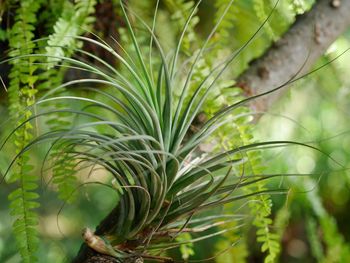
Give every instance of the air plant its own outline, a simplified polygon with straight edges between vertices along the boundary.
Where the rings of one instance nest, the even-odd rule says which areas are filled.
[[[300,143],[285,141],[260,142],[225,150],[219,148],[215,151],[203,154],[197,149],[201,144],[210,140],[225,123],[235,121],[248,115],[233,115],[234,110],[252,100],[284,87],[295,79],[263,94],[241,100],[218,111],[207,119],[205,123],[194,133],[189,133],[192,124],[228,66],[253,39],[270,17],[272,12],[253,36],[238,50],[214,67],[210,73],[196,87],[190,86],[196,65],[205,52],[209,42],[220,23],[221,19],[214,26],[198,53],[194,55],[189,66],[184,68],[179,62],[181,45],[188,26],[200,1],[198,1],[187,19],[175,50],[172,54],[165,54],[154,32],[154,23],[151,28],[134,14],[150,35],[151,47],[156,50],[146,58],[138,43],[135,33],[123,4],[121,6],[127,28],[135,50],[136,58],[131,57],[123,48],[119,54],[108,44],[102,40],[77,36],[78,40],[94,44],[107,51],[120,63],[120,69],[116,69],[95,55],[79,49],[75,50],[76,54],[80,53],[95,60],[100,66],[93,65],[77,58],[57,57],[48,57],[50,61],[64,61],[61,65],[93,73],[96,78],[72,80],[52,89],[34,104],[39,110],[14,130],[12,134],[31,121],[59,113],[69,114],[76,119],[83,118],[83,123],[78,122],[70,127],[50,131],[40,134],[18,153],[12,163],[35,145],[51,141],[51,146],[44,161],[45,163],[54,149],[56,153],[53,157],[54,166],[75,162],[72,167],[77,171],[90,167],[101,166],[112,175],[113,180],[102,183],[114,189],[119,195],[119,200],[112,212],[104,219],[94,232],[88,228],[84,229],[83,234],[86,246],[82,246],[81,255],[88,246],[97,252],[112,256],[121,262],[142,259],[169,261],[173,260],[161,255],[164,251],[183,245],[175,238],[183,233],[195,233],[200,235],[186,242],[195,242],[231,231],[243,225],[241,216],[222,214],[220,207],[224,204],[241,200],[251,196],[274,192],[272,190],[243,194],[240,189],[275,176],[245,174],[246,152]],[[82,105],[81,109],[76,107],[40,111],[40,107],[61,101]],[[99,99],[81,96],[67,95],[66,90],[83,90],[97,94]],[[70,175],[63,176],[55,182],[65,186],[63,190],[73,192],[79,190],[70,185]],[[14,58],[34,57],[38,59],[48,59],[47,54],[33,54]],[[240,222],[233,227],[217,230],[217,226],[226,224],[233,221]],[[222,19],[233,2],[231,1],[222,14]],[[181,90],[179,97],[173,95],[176,90]],[[283,192],[280,188],[277,193]],[[216,211],[215,215],[209,212]]]

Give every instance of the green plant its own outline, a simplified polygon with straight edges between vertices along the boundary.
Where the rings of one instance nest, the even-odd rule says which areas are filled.
[[[37,187],[37,177],[31,174],[33,167],[29,162],[29,154],[24,154],[16,160],[16,169],[9,181],[18,183],[18,186],[8,197],[11,202],[11,214],[15,220],[13,227],[20,253],[25,262],[30,262],[36,260],[34,252],[37,250],[38,242],[36,227],[38,223],[38,215],[32,210],[39,206],[37,200],[39,196],[34,191]],[[34,59],[29,57],[13,63],[10,75],[11,79],[9,88],[10,112],[11,115],[18,118],[18,113],[35,103],[35,94],[38,92],[34,85],[37,79],[35,75],[38,66],[33,64]],[[16,56],[30,54],[34,52],[35,45],[32,41],[34,37],[34,25],[36,21],[35,13],[40,7],[40,1],[22,1],[20,6],[17,10],[14,25],[10,32],[9,45],[13,50],[10,54],[11,58]],[[17,148],[17,152],[20,152],[33,137],[33,127],[31,123],[26,123],[23,128],[16,131],[14,140]],[[32,117],[32,110],[26,110],[17,124]],[[22,93],[22,96],[17,95]]]
[[[53,147],[58,148],[64,158],[58,161],[63,162],[72,158],[103,167],[113,175],[112,187],[120,192],[120,200],[115,210],[116,222],[101,234],[112,237],[111,244],[119,247],[114,249],[120,252],[120,257],[133,257],[140,254],[147,258],[148,251],[167,249],[183,244],[172,239],[183,231],[195,232],[199,229],[208,229],[233,219],[222,216],[207,217],[190,220],[197,213],[231,201],[242,199],[252,194],[231,197],[230,193],[257,181],[245,175],[235,177],[235,182],[225,185],[226,180],[236,172],[232,167],[244,165],[244,159],[240,154],[270,144],[266,143],[247,145],[208,157],[197,162],[191,159],[192,152],[216,130],[217,123],[233,109],[242,103],[237,103],[213,115],[200,131],[185,139],[188,130],[193,120],[198,113],[210,90],[228,64],[223,64],[215,70],[199,85],[188,103],[184,104],[193,72],[193,68],[205,47],[199,51],[188,73],[180,98],[174,102],[173,93],[174,87],[179,83],[176,74],[177,62],[183,34],[180,38],[173,60],[169,65],[156,38],[151,37],[156,44],[162,60],[157,78],[154,78],[144,59],[127,15],[122,4],[123,12],[136,53],[136,61],[127,61],[104,43],[82,37],[76,39],[94,43],[107,50],[117,57],[129,72],[127,78],[105,63],[100,61],[110,73],[75,59],[69,59],[59,54],[42,56],[68,61],[75,66],[95,73],[104,79],[83,79],[66,83],[53,90],[35,103],[36,107],[52,101],[68,100],[85,102],[84,110],[65,109],[48,111],[28,118],[15,132],[32,120],[41,116],[59,112],[67,112],[76,115],[83,115],[95,120],[67,129],[49,131],[28,142],[18,154],[14,160],[18,161],[34,145],[49,140],[54,140]],[[115,107],[93,99],[71,96],[50,97],[54,92],[75,84],[91,85],[88,89],[106,97]],[[98,115],[89,113],[86,108],[97,107],[114,115],[114,119],[110,120]],[[121,93],[116,96],[111,93],[96,88],[96,84],[109,87]],[[103,134],[90,129],[96,126],[104,126],[110,131]],[[228,228],[190,241],[192,242],[228,231]],[[22,254],[25,260],[32,261],[33,250]],[[16,58],[39,58],[40,55],[20,55]],[[186,22],[185,30],[190,23],[194,10]],[[19,228],[18,234],[28,233]],[[204,94],[199,96],[201,89],[206,90]],[[170,239],[165,243],[161,241],[165,238]],[[273,142],[278,146],[284,142]],[[215,26],[207,41],[215,31]],[[14,209],[19,209],[19,205],[14,205]],[[34,207],[28,204],[25,209]],[[13,193],[9,199],[15,198]],[[31,192],[36,188],[30,187]]]
[[[62,50],[68,45],[76,44],[74,37],[82,32],[79,26],[87,26],[91,21],[91,17],[87,16],[93,11],[94,0],[87,3],[78,0],[74,6],[75,12],[72,21],[66,22],[66,28],[62,27],[63,19],[59,19],[54,27],[54,33],[49,35],[49,41],[34,41],[36,28],[42,18],[49,20],[53,17],[45,17],[48,11],[41,13],[41,17],[36,16],[44,4],[51,5],[42,1],[25,0],[20,2],[18,7],[15,11],[15,16],[13,25],[7,32],[10,50],[9,56],[15,58],[33,53],[46,47],[48,60],[53,50],[60,55],[65,55]],[[33,166],[27,153],[17,159],[11,176],[7,181],[19,185],[8,197],[10,201],[11,213],[15,220],[13,229],[21,256],[25,262],[36,262],[35,253],[38,247],[37,228],[38,216],[35,210],[39,205],[38,200],[39,196],[36,192],[38,185],[38,176],[33,175]],[[35,103],[38,91],[47,89],[51,85],[59,83],[61,74],[58,70],[48,69],[44,66],[45,73],[42,73],[43,69],[36,57],[27,57],[10,61],[11,67],[9,89],[10,115],[12,119],[16,119],[16,125],[31,118],[36,109]],[[28,122],[15,132],[14,145],[18,154],[33,138],[34,134],[33,123]],[[56,174],[65,173],[65,178],[69,178],[67,164],[65,168],[56,168]],[[62,10],[62,1],[58,1],[52,6],[53,12]],[[67,192],[64,187],[58,187],[63,192]],[[69,43],[61,43],[66,39],[70,39]],[[63,34],[65,35],[64,39],[58,39]],[[67,14],[63,13],[62,17],[67,18]],[[55,64],[51,62],[48,66],[52,67]],[[63,181],[55,179],[57,184]],[[71,185],[65,180],[66,186]],[[9,2],[7,8],[11,9]],[[66,36],[69,31],[71,36]],[[72,4],[66,2],[68,6]]]
[[[242,225],[240,216],[223,214],[219,206],[232,202],[236,203],[249,198],[260,203],[252,206],[257,217],[255,223],[265,233],[258,232],[260,240],[270,252],[267,262],[272,262],[278,253],[275,237],[270,239],[275,242],[270,247],[269,230],[270,199],[266,196],[274,191],[266,189],[261,182],[277,175],[263,175],[259,167],[251,165],[259,162],[256,153],[262,149],[300,143],[288,141],[252,142],[245,122],[250,113],[236,110],[248,102],[272,91],[249,98],[241,98],[209,114],[209,118],[196,132],[190,132],[192,124],[215,89],[228,66],[252,40],[257,32],[235,53],[225,61],[214,66],[209,65],[210,71],[207,76],[202,75],[199,81],[193,80],[208,44],[231,5],[233,1],[228,2],[217,22],[202,46],[191,59],[191,64],[183,70],[180,56],[180,52],[185,35],[193,20],[199,1],[192,10],[181,33],[174,55],[170,59],[164,52],[152,29],[141,22],[150,36],[150,47],[155,46],[156,52],[150,54],[141,49],[138,39],[123,5],[121,5],[133,51],[118,53],[103,40],[74,36],[70,40],[92,43],[107,51],[120,62],[122,68],[117,70],[94,54],[88,53],[78,47],[71,51],[88,56],[99,63],[101,67],[67,56],[71,52],[65,53],[63,47],[48,47],[45,51],[60,50],[43,54],[19,54],[9,61],[16,61],[26,59],[51,63],[56,62],[58,67],[67,65],[98,75],[93,79],[80,79],[67,82],[51,90],[37,101],[26,105],[25,111],[38,108],[39,112],[26,117],[11,135],[37,119],[66,114],[72,117],[71,127],[56,127],[33,138],[29,137],[11,163],[10,168],[38,144],[52,142],[47,155],[51,157],[51,166],[58,167],[69,164],[68,168],[77,171],[89,168],[102,167],[111,174],[111,179],[99,183],[116,191],[119,195],[119,203],[93,234],[88,228],[85,232],[86,244],[95,250],[117,257],[120,261],[139,258],[169,260],[161,254],[175,247],[182,247],[188,257],[191,252],[185,244],[203,240],[237,229]],[[240,123],[239,129],[241,134],[240,142],[225,150],[219,147],[209,155],[197,151],[200,145],[212,139],[228,121]],[[70,188],[71,174],[52,181],[58,185],[62,198],[68,202],[79,188]],[[77,106],[49,110],[44,106],[66,100]],[[96,95],[84,96],[61,92],[68,90],[85,90]],[[20,237],[27,233],[35,238],[34,230],[20,229],[16,234]],[[22,253],[23,259],[29,262],[36,260],[31,255],[35,252]],[[36,204],[28,203],[22,206],[32,211]],[[37,197],[31,184],[29,198]],[[232,228],[216,228],[233,222]],[[90,243],[91,239],[98,240],[100,247]],[[265,25],[272,12],[271,11],[258,30]],[[181,94],[177,97],[173,95],[179,88]],[[208,214],[208,210],[216,211],[218,215]],[[62,41],[67,37],[55,34]],[[14,202],[14,209],[18,210],[20,206]],[[130,11],[131,15],[137,19],[137,15]],[[36,242],[28,241],[33,247]],[[262,213],[257,210],[264,206]],[[11,199],[18,196],[12,193]],[[286,83],[275,89],[284,87]],[[49,158],[44,159],[46,165]]]

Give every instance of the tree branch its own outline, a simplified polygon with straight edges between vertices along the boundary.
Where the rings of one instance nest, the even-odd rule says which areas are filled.
[[[277,43],[273,44],[263,56],[253,61],[247,70],[240,75],[237,80],[238,85],[245,91],[246,95],[251,96],[265,92],[281,85],[291,79],[301,69],[299,76],[306,73],[327,49],[350,25],[350,0],[319,0],[310,11],[298,17],[295,22]],[[250,105],[253,110],[260,111],[265,111],[286,91],[286,87],[277,91],[253,101]]]

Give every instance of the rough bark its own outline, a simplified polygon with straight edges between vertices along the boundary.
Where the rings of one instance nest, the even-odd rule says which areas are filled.
[[[291,79],[301,69],[299,76],[309,71],[316,61],[327,49],[350,25],[350,0],[319,0],[309,12],[298,17],[295,22],[279,41],[273,44],[263,56],[253,61],[250,65],[248,69],[239,76],[237,82],[239,86],[243,88],[246,94],[250,96],[262,93],[277,87]],[[273,103],[280,98],[286,90],[285,86],[284,88],[255,100],[251,104],[251,108],[259,112],[268,110]]]
[[[337,0],[319,0],[315,5],[310,12],[298,17],[296,21],[284,36],[276,43],[260,58],[251,63],[250,67],[238,79],[238,83],[246,92],[249,96],[262,93],[280,85],[284,83],[294,76],[301,68],[307,57],[307,61],[300,73],[302,74],[308,71],[315,62],[326,50],[335,39],[345,31],[350,24],[350,0],[345,0],[341,1]],[[108,256],[97,253],[83,244],[77,256],[73,262],[78,263],[106,262],[111,263],[117,262],[116,260]],[[268,109],[272,103],[278,99],[285,90],[284,89],[255,101],[251,106],[258,111],[264,111]],[[96,235],[102,234],[112,225],[115,218],[117,209],[114,209],[101,223],[97,229]]]

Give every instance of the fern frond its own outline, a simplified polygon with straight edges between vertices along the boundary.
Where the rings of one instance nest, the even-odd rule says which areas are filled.
[[[13,230],[21,256],[24,262],[33,262],[37,261],[35,254],[38,247],[38,240],[36,227],[38,223],[38,216],[35,210],[40,204],[36,201],[39,196],[35,191],[37,187],[37,181],[38,177],[31,174],[33,168],[29,163],[29,156],[25,154],[19,157],[16,161],[16,169],[9,181],[18,184],[18,187],[9,195],[11,214],[15,219],[13,226]],[[10,115],[17,120],[20,117],[19,123],[31,118],[32,112],[25,108],[34,104],[37,91],[34,85],[37,80],[35,73],[37,66],[33,65],[34,59],[30,58],[26,59],[20,59],[12,64],[11,73],[9,74],[10,82],[8,93],[10,104]],[[34,37],[34,32],[36,20],[36,13],[40,6],[41,1],[31,0],[24,0],[20,2],[20,7],[16,10],[15,23],[10,31],[9,44],[12,49],[9,56],[14,57],[21,55],[30,54],[34,51],[35,45],[32,41]],[[17,153],[21,151],[32,138],[33,127],[28,121],[21,129],[16,132],[14,141]]]
[[[76,165],[74,159],[70,158],[59,148],[52,151],[51,157],[54,161],[54,165],[52,170],[53,172],[53,178],[52,183],[57,186],[58,196],[61,200],[65,201],[68,203],[72,203],[76,198],[77,191],[75,191],[77,187],[78,183],[77,177],[75,176],[76,170]],[[62,125],[62,123],[59,124]]]
[[[249,204],[252,214],[254,217],[253,221],[253,225],[257,228],[256,232],[257,240],[261,245],[261,251],[267,253],[267,254],[264,260],[265,263],[271,263],[276,262],[276,259],[279,254],[280,250],[280,244],[279,235],[271,231],[271,229],[273,222],[271,218],[270,219],[271,213],[272,201],[270,195],[263,195],[256,197],[254,197],[254,201]],[[249,168],[253,174],[261,174],[263,170],[261,158],[261,152],[255,151],[247,153],[247,156],[249,160]],[[244,144],[252,143],[251,126],[247,125],[242,125],[237,127],[241,134],[241,138]],[[263,191],[267,190],[266,186],[264,181],[260,181],[244,189],[248,193],[259,191]]]
[[[37,176],[30,175],[34,167],[28,164],[29,158],[27,155],[22,155],[17,161],[17,171],[10,180],[18,182],[19,186],[18,188],[9,194],[8,198],[10,202],[10,213],[15,219],[13,226],[13,230],[23,262],[36,262],[37,260],[35,254],[38,248],[39,240],[37,234],[38,217],[37,212],[32,211],[40,206],[37,200],[39,196],[37,193],[33,192],[37,187]]]
[[[266,18],[267,16],[267,14],[265,10],[266,9],[265,2],[267,1],[263,0],[253,0],[253,5],[256,15],[262,24]],[[265,30],[268,34],[272,40],[276,40],[277,37],[276,36],[274,31],[271,26],[269,22],[268,21],[265,25]]]
[[[237,10],[241,10],[236,8],[237,3],[235,3],[235,4],[231,6],[226,15],[220,24],[217,31],[217,34],[220,38],[220,45],[223,46],[231,42],[232,29],[234,28],[237,16]],[[229,1],[227,0],[215,0],[214,5],[216,9],[215,16],[215,21],[217,21],[224,10],[226,6]]]
[[[51,67],[60,60],[55,57],[61,57],[67,55],[67,51],[66,47],[69,47],[71,51],[73,48],[79,46],[79,41],[77,41],[75,37],[79,36],[82,32],[91,26],[94,20],[94,16],[90,16],[94,13],[94,7],[97,2],[96,0],[76,0],[74,5],[68,1],[65,2],[65,7],[62,9],[64,10],[61,16],[54,26],[54,33],[49,36],[48,45],[45,49],[48,56],[48,62],[51,63]]]
[[[290,4],[289,2],[291,8],[295,14],[301,14],[307,11],[311,8],[312,4],[314,4],[315,0],[289,0]]]
[[[75,172],[74,168],[75,164],[74,159],[70,158],[65,158],[66,154],[62,154],[62,149],[59,147],[55,147],[52,145],[50,160],[54,162],[52,166],[52,176],[53,178],[52,183],[57,186],[58,196],[60,199],[69,203],[73,202],[76,196],[75,191],[78,182],[76,176],[74,176]],[[56,87],[60,85],[63,79],[64,74],[66,71],[64,67],[59,68],[51,68],[46,70],[39,78],[41,81],[37,88],[41,91],[46,91],[53,87]],[[65,112],[57,112],[56,114],[52,114],[46,122],[49,130],[54,130],[63,129],[71,126],[71,119]],[[62,101],[60,102],[56,102],[51,106],[46,105],[47,110],[51,110],[54,109],[59,111],[67,108],[67,103]]]
[[[64,73],[66,72],[65,67],[52,68],[60,60],[55,57],[71,56],[75,48],[80,46],[82,43],[75,38],[80,35],[91,26],[95,19],[92,15],[97,1],[93,0],[86,1],[76,0],[74,5],[68,1],[61,3],[62,14],[53,27],[54,31],[50,36],[44,51],[48,56],[49,67],[40,77],[41,82],[38,89],[42,90],[46,90],[50,88],[59,86],[62,81]],[[77,180],[74,175],[74,161],[71,159],[64,159],[64,155],[62,155],[61,150],[54,147],[51,154],[52,160],[56,160],[53,166],[53,178],[52,182],[58,187],[58,197],[64,201],[71,202],[75,199],[74,190],[77,184]],[[69,127],[71,124],[70,120],[64,113],[60,112],[55,114],[46,122],[50,130],[55,130]],[[54,108],[59,110],[67,107],[66,102],[55,102]],[[58,5],[57,9],[61,8]]]
[[[173,22],[175,27],[177,27],[176,32],[180,33],[184,26],[186,22],[187,17],[189,16],[192,11],[194,7],[194,1],[174,0],[166,0],[165,3],[168,9],[171,14],[171,19]],[[199,21],[199,17],[196,15],[194,15],[190,22],[185,35],[183,39],[181,50],[186,54],[190,54],[191,51],[193,51],[193,47],[191,46],[197,39],[195,31],[195,27]],[[194,11],[197,12],[197,10]]]
[[[279,235],[271,231],[272,224],[271,211],[272,201],[270,195],[266,194],[267,195],[254,196],[249,204],[250,210],[253,217],[253,225],[257,228],[256,232],[257,240],[261,245],[262,252],[266,252],[265,262],[268,263],[275,262],[280,250],[280,244]],[[253,125],[249,116],[249,109],[246,107],[241,107],[235,111],[236,116],[243,113],[248,117],[237,119],[234,124],[227,124],[218,135],[221,147],[228,148],[236,147],[240,145],[245,145],[253,143],[253,137],[252,133]],[[263,174],[264,167],[262,166],[261,153],[260,151],[254,151],[244,154],[248,161],[244,168],[238,174],[258,174]],[[224,104],[229,104],[243,96],[241,90],[231,88],[229,89],[223,89],[221,95]],[[244,188],[242,192],[248,194],[267,190],[264,181],[260,181]]]
[[[253,225],[257,228],[256,233],[257,238],[256,239],[261,245],[261,251],[267,253],[264,262],[267,263],[271,263],[275,262],[278,255],[280,251],[280,244],[279,235],[271,231],[271,229],[273,222],[271,218],[270,219],[272,203],[270,195],[264,195],[254,199],[254,201],[249,204],[253,218]],[[253,167],[253,174],[258,173],[258,165],[261,161],[261,156],[260,158],[258,151],[253,153],[248,153],[249,162],[251,167]],[[261,181],[251,186],[244,189],[248,193],[258,191],[263,191],[267,189],[264,183]]]

